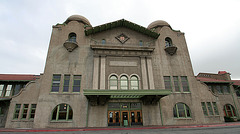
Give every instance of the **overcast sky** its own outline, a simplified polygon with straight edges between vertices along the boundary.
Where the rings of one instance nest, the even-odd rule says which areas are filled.
[[[74,14],[78,14],[86,17],[90,22],[94,26],[100,25],[121,19],[125,19],[142,26],[146,27],[152,22],[158,20],[164,20],[168,22],[173,29],[183,31],[185,35],[195,75],[201,72],[214,73],[225,70],[231,74],[232,79],[240,79],[240,4],[240,0],[164,0],[88,0],[0,0],[0,58],[1,64],[0,69],[0,73],[4,74],[8,73],[23,74],[39,74],[43,72],[49,43],[52,30],[52,26],[58,23],[62,23],[70,16]]]

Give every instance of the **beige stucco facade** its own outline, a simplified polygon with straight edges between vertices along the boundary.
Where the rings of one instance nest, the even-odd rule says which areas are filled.
[[[197,124],[220,123],[224,122],[224,114],[222,108],[224,104],[229,103],[233,105],[232,95],[227,95],[229,102],[224,101],[224,98],[213,93],[205,84],[198,81],[194,75],[192,66],[184,34],[180,31],[173,30],[169,24],[164,21],[157,21],[151,24],[146,28],[125,20],[121,20],[96,27],[92,27],[89,21],[85,18],[79,15],[75,15],[69,17],[64,24],[58,24],[53,27],[44,72],[38,80],[29,83],[22,91],[19,95],[12,98],[5,127],[8,128],[29,128],[94,127],[108,127],[111,121],[109,113],[111,103],[128,104],[137,103],[141,105],[136,111],[140,113],[141,122],[143,126],[156,125],[176,125]],[[20,116],[16,119],[12,118],[16,111],[16,104],[21,104],[20,115],[23,109],[23,104],[37,104],[34,120],[27,119],[22,120]],[[60,104],[68,104],[72,109],[73,116],[71,120],[53,120],[53,110]],[[220,115],[204,116],[201,102],[216,102]],[[187,107],[190,109],[190,116],[181,117],[174,117],[174,106],[179,103],[184,104],[185,115]],[[120,126],[123,126],[123,111],[127,112],[129,127],[132,122],[132,115],[133,109],[123,110],[116,110],[115,108],[114,112],[120,112],[119,118]],[[52,92],[53,78],[54,73],[61,75],[58,92]],[[80,92],[73,92],[74,75],[81,75]],[[137,95],[126,95],[121,88],[121,80],[122,76],[126,76],[128,81],[126,92]],[[64,45],[69,39],[69,33],[76,33],[76,41],[68,46],[68,50]],[[118,78],[116,90],[111,90],[110,85],[110,77],[114,75]],[[135,75],[138,79],[138,90],[131,90],[131,77]],[[67,92],[63,92],[65,74],[70,75],[69,88]],[[182,77],[187,78],[187,86],[190,90],[184,93]],[[166,76],[170,77],[171,89],[166,89],[166,82],[163,77]],[[176,91],[173,77],[178,78],[178,84],[181,91]],[[167,37],[171,39],[171,50],[165,45]],[[27,113],[32,110],[29,106]],[[240,103],[235,99],[237,105]],[[77,44],[77,47],[70,46]],[[95,92],[90,94],[91,90]],[[73,50],[68,51],[71,47]],[[133,118],[137,118],[136,114]]]

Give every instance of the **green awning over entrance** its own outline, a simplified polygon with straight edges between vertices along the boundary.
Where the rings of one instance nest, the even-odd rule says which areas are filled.
[[[85,89],[83,94],[86,96],[91,95],[133,95],[134,96],[138,95],[136,96],[152,95],[167,95],[171,94],[171,90],[155,90],[157,89],[153,90],[99,90],[89,89]]]
[[[156,104],[159,99],[167,95],[171,94],[171,90],[150,90],[99,90],[89,89],[85,89],[83,93],[88,99],[92,106],[93,105],[103,105],[110,99],[140,99],[142,100],[144,104]]]
[[[9,98],[0,98],[0,101],[10,101],[12,99],[8,97]]]

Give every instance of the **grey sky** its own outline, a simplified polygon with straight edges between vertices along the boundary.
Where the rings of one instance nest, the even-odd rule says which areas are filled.
[[[223,70],[231,73],[232,79],[240,79],[240,62],[239,58],[240,42],[240,0],[201,0],[197,1],[189,0],[131,0],[123,0],[119,1],[109,0],[25,0],[1,0],[0,3],[0,51],[1,49],[0,58],[1,63],[0,73],[33,74],[38,74],[43,72],[49,43],[52,30],[52,26],[58,23],[62,23],[70,16],[74,14],[78,14],[86,17],[94,27],[95,26],[118,20],[123,18],[140,25],[146,27],[152,22],[156,20],[165,20],[176,30],[181,30],[185,35],[195,75],[202,72],[216,73]]]

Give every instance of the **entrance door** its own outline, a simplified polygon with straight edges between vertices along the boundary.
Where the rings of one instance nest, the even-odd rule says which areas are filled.
[[[142,125],[142,114],[141,110],[133,110],[135,111],[130,111],[131,121],[131,125]]]
[[[122,126],[129,126],[128,113],[128,111],[122,111]]]
[[[118,111],[108,111],[108,126],[120,126],[120,114],[119,116],[120,112]]]

